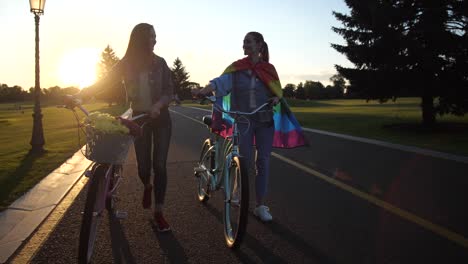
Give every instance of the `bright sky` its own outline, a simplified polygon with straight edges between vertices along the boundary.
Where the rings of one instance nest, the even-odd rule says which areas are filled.
[[[155,26],[157,37],[155,53],[165,58],[170,67],[178,56],[191,76],[190,80],[205,85],[208,81],[217,76],[232,62],[243,57],[242,42],[246,32],[256,31],[261,32],[269,46],[271,63],[277,68],[283,86],[288,83],[297,84],[306,80],[319,81],[327,85],[331,76],[336,73],[334,64],[351,66],[350,61],[330,47],[330,43],[344,43],[343,39],[331,30],[331,26],[342,26],[332,15],[332,11],[349,12],[343,0],[239,0],[235,1],[213,0],[199,0],[195,1],[179,0],[97,0],[68,1],[47,0],[44,13],[40,20],[40,51],[41,87],[46,88],[57,85],[63,88],[72,85],[86,86],[93,82],[96,65],[104,48],[109,44],[120,58],[124,55],[132,28],[138,23],[145,22]],[[0,82],[10,86],[19,85],[25,89],[34,86],[34,15],[29,12],[29,0],[0,0]]]

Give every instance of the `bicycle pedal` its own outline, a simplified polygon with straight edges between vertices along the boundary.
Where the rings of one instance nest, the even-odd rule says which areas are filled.
[[[93,212],[93,217],[99,216],[101,215],[97,212]],[[84,215],[84,211],[81,211],[80,214],[83,215]]]
[[[206,169],[199,167],[195,167],[194,170],[195,173],[202,172],[204,172]]]
[[[128,218],[128,213],[125,211],[117,211],[119,210],[115,211],[114,216],[119,219],[124,219]]]

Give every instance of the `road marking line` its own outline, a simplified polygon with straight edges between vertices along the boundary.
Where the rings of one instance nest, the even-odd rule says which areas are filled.
[[[271,155],[297,168],[335,186],[352,194],[373,204],[422,227],[459,245],[465,248],[468,248],[468,239],[459,234],[448,229],[442,226],[438,225],[400,208],[357,189],[340,181],[334,179],[328,176],[303,165],[274,152]],[[171,110],[172,112],[204,125],[204,123],[181,113]]]

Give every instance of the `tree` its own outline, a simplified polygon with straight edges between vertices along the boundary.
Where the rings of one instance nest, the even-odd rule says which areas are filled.
[[[334,91],[332,92],[328,92],[332,94],[332,98],[339,98],[343,97],[344,91],[346,88],[346,82],[343,76],[339,74],[336,74],[329,78],[329,80],[334,84],[332,86],[327,88],[327,89],[331,89]]]
[[[101,58],[100,62],[98,66],[98,78],[100,79],[106,76],[115,65],[115,64],[119,62],[120,60],[115,54],[114,50],[109,46],[111,45],[107,45],[107,46],[101,54]]]
[[[466,1],[458,0],[421,1],[413,0],[388,1],[374,0],[344,0],[351,10],[350,15],[334,12],[335,17],[343,23],[343,28],[332,27],[334,31],[342,36],[346,41],[346,45],[331,44],[337,51],[346,55],[349,60],[354,64],[356,68],[347,68],[336,65],[338,72],[344,77],[350,81],[349,91],[369,99],[376,99],[383,103],[391,98],[395,99],[403,94],[417,94],[422,100],[422,120],[424,125],[431,126],[435,124],[435,115],[448,113],[462,115],[468,111],[468,43],[467,29],[468,19],[468,5]],[[438,98],[438,104],[434,105],[434,98]]]
[[[0,102],[13,102],[22,101],[26,99],[27,97],[27,92],[23,90],[20,86],[14,85],[16,86],[10,87],[5,84],[0,84]]]
[[[283,96],[287,98],[291,98],[295,97],[295,93],[294,91],[296,88],[297,87],[293,84],[288,83],[283,89]]]
[[[309,99],[324,99],[325,97],[325,90],[324,85],[320,82],[310,81],[306,81],[304,85],[305,95],[306,98]]]
[[[303,83],[301,81],[297,86],[296,91],[295,89],[296,98],[299,99],[304,99],[302,100],[306,99],[306,97]]]
[[[114,50],[108,45],[101,54],[101,59],[98,65],[98,78],[100,79],[105,77],[111,70],[120,60],[115,54]],[[109,106],[111,106],[113,102],[124,103],[125,99],[122,94],[114,92],[123,89],[121,82],[115,85],[120,86],[116,89],[108,89],[109,92],[102,93],[97,97],[103,99],[108,102]]]
[[[180,59],[177,57],[174,62],[173,65],[172,70],[171,68],[173,78],[174,86],[174,93],[180,95],[178,96],[182,99],[189,99],[191,98],[190,87],[192,84],[189,80],[190,77],[188,72],[187,72]]]

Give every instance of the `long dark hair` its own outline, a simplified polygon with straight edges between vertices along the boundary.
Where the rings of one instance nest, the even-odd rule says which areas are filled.
[[[256,42],[257,43],[261,43],[260,53],[263,61],[268,62],[269,62],[269,52],[267,43],[265,42],[262,34],[261,33],[252,31],[252,32],[247,33],[247,35],[251,35]]]
[[[149,54],[147,50],[152,50],[148,48],[149,43],[150,33],[155,28],[151,25],[146,23],[140,23],[134,27],[131,33],[127,49],[125,54],[122,60],[124,62],[127,69],[127,73],[133,76],[138,72],[144,70],[149,69],[153,61],[153,53]]]

